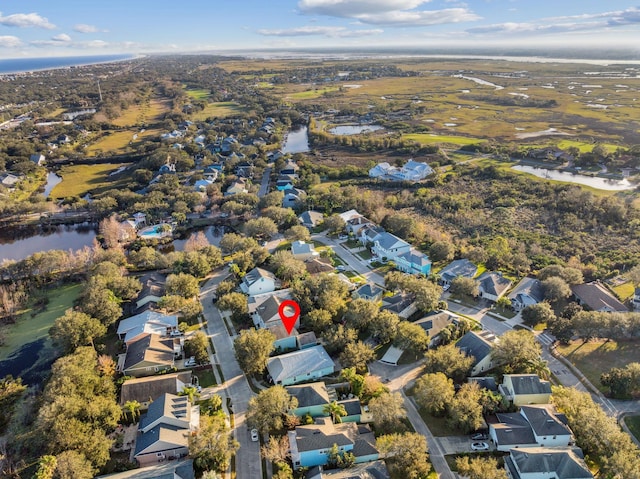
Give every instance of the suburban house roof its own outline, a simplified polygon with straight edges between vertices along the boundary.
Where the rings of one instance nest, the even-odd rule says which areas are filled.
[[[543,394],[551,394],[551,386],[549,381],[542,380],[535,374],[508,374],[510,375],[504,375],[505,380],[508,376],[510,378],[513,389],[512,393],[518,395]]]
[[[470,331],[457,341],[456,346],[466,354],[474,358],[474,366],[491,353],[493,346],[497,339],[491,332],[482,330],[478,332],[474,331]]]
[[[138,295],[137,299],[140,300],[148,296],[153,296],[162,297],[165,292],[165,287],[166,277],[156,272],[152,272],[144,275],[138,278],[142,285],[142,289]]]
[[[299,348],[303,348],[308,345],[317,345],[318,341],[316,334],[312,331],[300,334],[298,334],[296,339]]]
[[[457,322],[459,316],[447,311],[439,311],[422,318],[415,322],[415,323],[423,328],[432,338],[438,334],[450,324]]]
[[[497,445],[536,445],[536,441],[531,427],[525,418],[520,413],[500,413],[496,414],[499,423],[490,424],[496,433]]]
[[[343,406],[347,412],[347,416],[352,416],[361,414],[362,410],[360,401],[357,397],[352,399],[348,399],[339,401],[337,403]]]
[[[316,418],[316,423],[312,425],[298,426],[295,430],[290,432],[294,437],[294,441],[299,452],[311,451],[323,449],[330,449],[335,443],[339,446],[353,445],[357,434],[357,425],[353,423],[332,424],[331,418]]]
[[[478,269],[476,265],[471,262],[467,259],[458,259],[460,260],[455,260],[450,263],[441,270],[439,274],[442,279],[450,282],[457,277],[460,276],[472,278],[476,275]]]
[[[431,264],[431,261],[427,255],[421,252],[414,248],[411,248],[409,252],[403,253],[397,257],[404,260],[411,265],[416,266],[420,269],[423,267]]]
[[[161,335],[166,335],[167,331],[178,327],[178,321],[177,316],[171,315],[167,315],[153,311],[148,310],[120,321],[117,332],[119,336],[124,335],[124,341],[129,342],[141,334],[146,333],[151,333]]]
[[[289,394],[298,400],[298,408],[310,407],[314,406],[327,404],[330,402],[330,398],[328,390],[324,382],[315,382],[301,385],[289,386],[285,388]]]
[[[387,250],[395,249],[405,247],[410,245],[407,242],[392,234],[385,231],[381,233],[376,237],[375,241],[380,248]]]
[[[384,462],[378,459],[377,461],[355,464],[346,469],[336,469],[322,472],[322,476],[313,476],[308,474],[305,479],[389,479],[390,477],[388,470]]]
[[[485,377],[471,377],[467,378],[467,382],[474,382],[478,384],[481,389],[485,389],[496,392],[498,391],[498,386],[494,377],[490,376]]]
[[[508,299],[516,301],[524,307],[541,302],[544,298],[541,282],[535,278],[525,277],[518,284],[508,296]]]
[[[267,368],[274,382],[277,383],[289,378],[295,377],[330,367],[334,367],[335,365],[322,345],[316,346],[270,358],[267,364]]]
[[[97,476],[96,479],[195,479],[195,473],[193,467],[193,462],[190,458],[186,460],[172,461],[147,467],[134,469],[122,472],[100,476]]]
[[[301,214],[298,218],[301,223],[306,225],[307,224],[315,226],[322,222],[324,217],[322,213],[315,211],[306,211]]]
[[[326,272],[330,272],[334,271],[334,267],[329,263],[331,259],[318,257],[314,257],[306,260],[305,263],[305,267],[310,275]]]
[[[572,292],[580,301],[583,304],[593,311],[628,312],[628,309],[609,292],[603,285],[598,282],[592,282],[579,285],[571,286]]]
[[[345,212],[339,214],[339,215],[345,222],[346,223],[351,220],[355,218],[363,216],[359,213],[359,212],[354,209],[352,209]]]
[[[275,281],[276,279],[275,275],[268,271],[258,267],[256,267],[247,273],[243,278],[243,282],[249,286],[262,279],[270,279]]]
[[[541,476],[550,477],[552,473],[559,479],[592,479],[593,476],[585,462],[583,454],[581,449],[577,447],[547,447],[545,448],[538,448],[514,449],[510,450],[510,456],[505,459],[505,463],[509,469],[514,479],[521,479],[521,474],[526,474],[525,478],[536,474]]]
[[[364,239],[367,242],[374,242],[381,234],[385,232],[384,228],[380,226],[374,225],[364,225],[359,232],[360,237]]]
[[[312,254],[316,253],[313,243],[307,243],[301,240],[291,242],[291,250],[293,255],[301,255]]]
[[[146,333],[139,338],[130,342],[127,347],[124,365],[124,371],[144,361],[154,364],[163,365],[173,365],[174,361],[174,339],[162,339],[159,335]]]
[[[502,295],[510,286],[512,282],[506,278],[504,278],[500,272],[485,272],[478,278],[479,288],[484,292],[496,296]]]
[[[284,326],[281,322],[275,322],[267,325],[266,324],[266,328],[273,333],[277,340],[283,339],[292,335],[297,337],[297,331],[295,327],[291,329],[291,334],[289,334]]]
[[[171,422],[177,425],[182,425],[188,429],[191,419],[192,407],[187,396],[178,396],[173,394],[165,393],[153,401],[150,405],[147,412],[141,419],[139,425],[139,430],[143,432],[159,422]]]
[[[380,308],[383,310],[387,310],[399,314],[403,311],[411,306],[415,301],[415,295],[411,293],[398,293],[390,297],[383,298],[383,306]]]
[[[374,297],[380,295],[384,293],[384,289],[375,284],[367,283],[357,288],[354,293],[359,297],[364,297],[362,296],[370,297]]]
[[[564,415],[558,415],[552,407],[554,406],[547,404],[535,405],[521,406],[520,412],[528,421],[536,435],[541,436],[566,435],[572,435],[569,429],[560,418],[564,419]]]
[[[165,393],[175,394],[180,391],[180,384],[192,384],[192,375],[190,370],[184,372],[139,378],[129,379],[122,384],[121,390],[120,403],[124,404],[128,401],[135,400],[139,402],[145,402],[158,397]]]

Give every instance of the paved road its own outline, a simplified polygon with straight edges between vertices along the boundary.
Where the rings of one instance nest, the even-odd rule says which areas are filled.
[[[234,416],[234,435],[240,444],[235,461],[237,479],[254,479],[262,477],[262,464],[259,449],[259,443],[251,441],[250,434],[245,422],[245,418],[248,402],[253,393],[244,374],[236,361],[232,342],[219,311],[212,303],[213,296],[218,284],[229,274],[226,268],[214,275],[201,289],[200,297],[204,310],[204,315],[207,320],[208,335],[212,339],[213,345],[225,379],[226,396],[231,399]]]
[[[264,196],[268,193],[270,176],[272,169],[271,167],[267,167],[264,171],[263,176],[258,194],[258,197],[262,197]]]

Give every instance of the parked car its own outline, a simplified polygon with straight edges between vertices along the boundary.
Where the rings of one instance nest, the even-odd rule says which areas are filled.
[[[471,449],[475,451],[485,451],[489,450],[489,446],[487,443],[483,442],[475,442],[471,444]]]
[[[472,440],[477,441],[488,439],[488,437],[486,434],[482,433],[475,433],[477,434],[473,434],[471,437]]]
[[[257,429],[256,430],[255,428],[250,431],[251,436],[251,440],[256,443],[259,439],[259,435]]]
[[[345,240],[349,238],[348,235],[339,235],[338,238],[340,240]]]
[[[196,361],[194,356],[192,356],[185,361],[184,364],[185,367],[191,367],[196,365]]]
[[[346,267],[343,265],[338,265],[336,268],[337,270],[341,272],[346,270]]]

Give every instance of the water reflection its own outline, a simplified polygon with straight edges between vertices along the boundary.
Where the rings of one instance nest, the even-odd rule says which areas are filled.
[[[308,152],[310,148],[309,149],[308,128],[305,126],[299,127],[290,131],[287,135],[283,145],[282,152],[291,154],[303,152]]]
[[[610,191],[619,191],[632,189],[637,186],[625,179],[621,180],[587,176],[579,174],[562,171],[539,168],[523,165],[517,165],[512,167],[513,169],[532,174],[538,177],[547,179],[580,184],[598,189]]]

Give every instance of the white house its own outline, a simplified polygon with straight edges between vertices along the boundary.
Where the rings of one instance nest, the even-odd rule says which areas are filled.
[[[194,191],[202,192],[206,191],[208,186],[212,185],[215,181],[208,178],[204,178],[196,181],[193,186]]]
[[[249,296],[248,301],[248,310],[254,324],[258,328],[266,328],[272,323],[281,324],[281,319],[279,315],[279,308],[283,301],[294,299],[289,288],[268,293],[260,294],[253,296]],[[297,329],[300,325],[299,317],[294,325]]]
[[[373,178],[379,178],[384,180],[399,181],[421,181],[434,171],[427,163],[414,161],[413,159],[410,159],[400,168],[395,167],[386,162],[381,163],[369,170],[369,176]]]
[[[405,253],[409,253],[411,249],[411,245],[403,240],[392,234],[387,232],[382,232],[375,240],[372,249],[373,254],[380,258],[385,258],[388,260],[394,260],[396,257]]]
[[[478,267],[467,259],[459,259],[451,262],[441,270],[438,273],[441,282],[443,286],[450,285],[453,280],[460,276],[469,278],[473,278],[477,273]]]
[[[284,196],[282,202],[282,208],[296,208],[302,205],[307,195],[305,191],[297,188],[293,188],[291,189],[284,190]]]
[[[240,287],[243,293],[250,295],[255,295],[263,293],[269,293],[275,291],[277,278],[270,272],[261,268],[254,268],[243,277]]]
[[[319,252],[315,251],[314,245],[301,240],[292,242],[291,247],[291,251],[294,258],[304,261],[319,256]]]
[[[369,170],[369,176],[372,178],[384,178],[393,174],[397,172],[398,168],[391,166],[388,162],[383,162],[378,164],[374,167]]]
[[[46,157],[44,155],[40,154],[34,154],[30,156],[30,160],[38,166],[42,166],[45,162],[46,161]]]
[[[323,377],[333,373],[335,369],[335,365],[325,350],[323,346],[320,345],[300,350],[270,358],[267,363],[267,368],[270,376],[274,384],[290,385]]]
[[[146,333],[152,333],[161,336],[167,336],[173,331],[177,331],[178,325],[178,321],[177,316],[163,314],[149,310],[136,315],[121,320],[118,326],[117,333],[118,337],[126,343],[128,343],[134,339]]]

